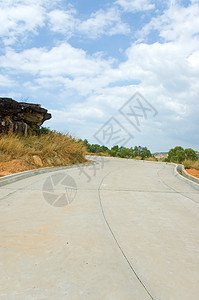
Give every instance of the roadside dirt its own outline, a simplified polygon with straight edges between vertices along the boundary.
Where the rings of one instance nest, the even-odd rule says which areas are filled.
[[[186,172],[191,175],[196,177],[199,178],[199,171],[195,169],[186,169]]]
[[[4,162],[0,162],[0,177],[7,176],[5,175],[10,175],[12,174],[21,172],[29,170],[30,168],[27,167],[22,161],[18,160],[11,160],[13,161]]]

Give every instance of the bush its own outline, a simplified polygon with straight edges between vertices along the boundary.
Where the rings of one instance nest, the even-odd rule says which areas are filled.
[[[198,158],[196,153],[193,149],[189,148],[187,149],[185,149],[185,158],[188,160],[197,161]]]
[[[189,148],[184,150],[181,146],[177,146],[169,151],[168,155],[168,159],[166,159],[170,162],[174,162],[181,163],[185,161],[185,159],[193,161],[196,161],[197,159],[197,155],[195,151],[193,149]]]
[[[185,160],[183,163],[183,164],[186,169],[190,169],[193,168],[199,170],[199,160],[195,161],[191,160]]]

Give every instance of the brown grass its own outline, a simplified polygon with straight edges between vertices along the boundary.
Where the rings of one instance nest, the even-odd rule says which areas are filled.
[[[144,160],[149,161],[159,161],[154,157],[147,157],[149,158],[145,158]]]
[[[102,152],[96,153],[87,152],[86,155],[95,156],[102,156],[109,157],[111,156],[107,153]]]
[[[187,169],[192,169],[190,168],[194,169],[199,170],[199,160],[195,161],[189,160],[185,160],[183,163],[184,167]]]
[[[0,135],[0,161],[2,162],[9,161],[14,159],[18,159],[22,161],[31,168],[35,168],[33,157],[35,155],[39,156],[43,163],[43,167],[56,166],[63,166],[71,164],[86,162],[84,156],[86,152],[85,146],[78,140],[73,138],[69,135],[64,135],[60,133],[54,132],[49,132],[48,134],[44,134],[40,136],[33,136],[24,137],[17,135]]]

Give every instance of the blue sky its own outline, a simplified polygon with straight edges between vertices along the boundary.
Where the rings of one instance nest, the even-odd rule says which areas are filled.
[[[52,113],[53,118],[44,125],[62,132],[69,132],[76,137],[86,138],[92,143],[96,143],[96,133],[107,123],[110,118],[114,118],[132,138],[127,145],[132,146],[138,145],[146,146],[152,151],[166,151],[177,145],[199,149],[199,43],[199,0],[172,0],[168,1],[160,0],[125,0],[105,1],[77,0],[73,1],[59,0],[52,1],[46,0],[0,0],[0,17],[1,21],[0,34],[1,38],[0,51],[0,96],[40,104]],[[148,110],[147,115],[139,113],[139,130],[121,114],[120,109],[136,92],[143,96],[145,105],[151,105],[157,113]],[[114,144],[114,140],[109,139],[110,146]],[[105,139],[101,141],[106,143]]]

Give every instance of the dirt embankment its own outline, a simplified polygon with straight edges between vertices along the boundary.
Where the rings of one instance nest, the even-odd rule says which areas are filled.
[[[22,161],[18,160],[11,160],[13,161],[4,162],[0,162],[0,177],[7,176],[5,175],[10,175],[12,174],[21,172],[29,170],[29,169]]]
[[[196,177],[199,178],[199,171],[195,169],[191,168],[192,169],[186,169],[186,172],[191,175]]]
[[[26,137],[18,135],[0,135],[0,177],[33,169],[49,167],[53,167],[64,166],[86,162],[85,156],[86,150],[84,145],[81,140],[76,139],[69,135],[50,131],[46,133],[38,135],[30,135]]]

